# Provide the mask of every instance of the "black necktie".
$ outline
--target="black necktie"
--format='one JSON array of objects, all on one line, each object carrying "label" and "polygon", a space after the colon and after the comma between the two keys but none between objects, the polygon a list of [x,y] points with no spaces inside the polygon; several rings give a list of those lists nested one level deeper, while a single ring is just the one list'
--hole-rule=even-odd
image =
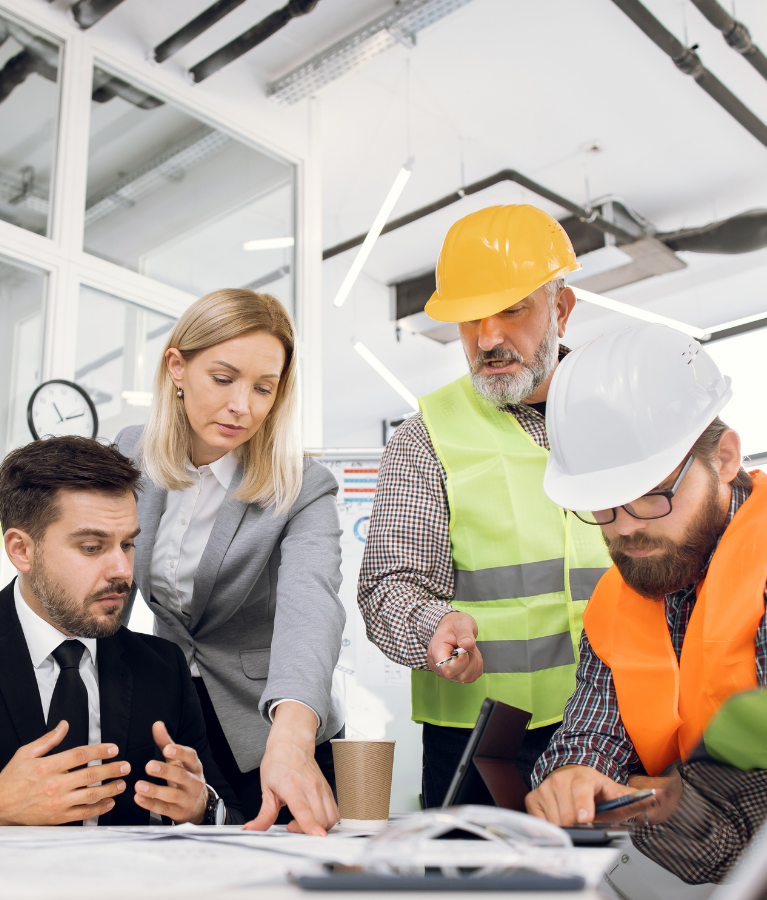
[{"label": "black necktie", "polygon": [[48,729],[53,729],[62,720],[66,720],[70,727],[65,737],[52,753],[57,753],[88,744],[89,726],[88,699],[87,690],[80,674],[79,665],[86,646],[77,640],[65,640],[51,654],[61,668],[53,693],[48,716]]}]

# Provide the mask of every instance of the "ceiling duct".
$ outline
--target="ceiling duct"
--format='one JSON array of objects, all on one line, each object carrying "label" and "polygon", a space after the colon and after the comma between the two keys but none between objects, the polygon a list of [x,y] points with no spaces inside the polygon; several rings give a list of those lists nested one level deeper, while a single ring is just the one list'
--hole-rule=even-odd
[{"label": "ceiling duct", "polygon": [[141,109],[148,110],[164,105],[164,101],[114,76],[109,75],[100,70],[94,70],[92,98],[94,102],[105,103],[117,96]]},{"label": "ceiling duct", "polygon": [[412,48],[415,44],[415,34],[467,4],[471,0],[400,0],[390,12],[380,16],[281,77],[267,85],[267,95],[278,101],[289,105],[297,102],[322,87],[399,43]]},{"label": "ceiling duct", "polygon": [[673,251],[686,251],[702,253],[737,254],[755,251],[767,247],[767,209],[757,209],[744,212],[729,218],[696,228],[686,228],[671,232],[656,234],[657,238]]},{"label": "ceiling duct", "polygon": [[58,74],[59,48],[55,44],[29,32],[24,28],[8,22],[0,21],[0,45],[10,36],[24,49],[6,61],[0,73],[0,104],[4,101],[18,85],[24,82],[29,75],[35,73],[53,82],[57,81]]},{"label": "ceiling duct", "polygon": [[23,50],[8,60],[0,72],[0,104],[4,101],[19,84],[23,83],[30,74],[35,73],[39,74],[53,82],[57,81],[57,69],[51,70],[44,60],[27,50]]},{"label": "ceiling duct", "polygon": [[736,20],[715,0],[690,0],[694,4],[712,25],[721,31],[727,44],[739,53],[761,74],[763,78],[767,79],[767,58],[757,46],[752,42],[750,33],[747,27]]},{"label": "ceiling duct", "polygon": [[315,8],[319,0],[290,0],[285,6],[269,15],[237,38],[194,66],[189,70],[195,82],[201,82],[270,37],[285,26],[294,18],[308,14]]},{"label": "ceiling duct", "polygon": [[694,50],[687,48],[669,31],[637,0],[613,0],[614,4],[619,8],[664,52],[670,57],[679,70],[693,78],[703,90],[760,142],[767,147],[767,126],[704,66]]},{"label": "ceiling duct", "polygon": [[246,0],[218,0],[172,35],[155,47],[153,53],[154,60],[158,63],[162,63],[220,20],[233,10],[241,5]]},{"label": "ceiling duct", "polygon": [[[8,60],[0,72],[0,104],[31,74],[37,74],[54,83],[58,81],[59,47],[19,26],[0,20],[0,46],[10,36],[25,49]],[[120,79],[97,70],[94,74],[92,99],[96,102],[105,103],[117,96],[142,109],[150,109],[163,105],[164,101],[135,87]]]},{"label": "ceiling duct", "polygon": [[95,24],[115,8],[123,2],[123,0],[78,0],[70,9],[72,16],[81,29],[85,30]]}]

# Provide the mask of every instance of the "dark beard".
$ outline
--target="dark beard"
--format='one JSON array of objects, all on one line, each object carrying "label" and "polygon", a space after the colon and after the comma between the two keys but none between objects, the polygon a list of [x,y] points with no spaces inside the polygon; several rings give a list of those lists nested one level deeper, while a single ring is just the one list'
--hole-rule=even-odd
[{"label": "dark beard", "polygon": [[[629,536],[620,535],[610,541],[603,535],[611,557],[627,585],[643,597],[653,600],[660,600],[667,594],[675,592],[698,581],[723,530],[726,513],[722,509],[718,494],[719,481],[714,476],[710,483],[710,491],[695,521],[691,524],[682,540],[678,543],[668,538],[651,536],[641,531]],[[637,550],[662,549],[663,554],[642,558],[633,558],[623,551],[628,545]]]},{"label": "dark beard", "polygon": [[89,595],[82,601],[76,600],[60,585],[50,578],[41,555],[38,550],[34,564],[29,573],[30,588],[49,616],[52,622],[60,629],[76,637],[91,639],[99,639],[109,637],[115,634],[121,626],[125,606],[104,610],[105,618],[98,618],[89,612],[92,602],[106,596],[113,594],[128,594],[131,587],[125,580],[113,580],[108,587]]}]

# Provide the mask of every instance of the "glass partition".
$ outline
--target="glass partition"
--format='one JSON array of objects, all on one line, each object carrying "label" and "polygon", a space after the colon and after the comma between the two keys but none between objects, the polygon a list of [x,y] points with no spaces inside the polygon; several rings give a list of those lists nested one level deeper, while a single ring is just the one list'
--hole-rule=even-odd
[{"label": "glass partition", "polygon": [[275,294],[291,309],[293,304],[294,238],[294,166],[252,148],[193,117],[189,113],[97,68],[94,72],[85,221],[85,251],[199,296],[221,287],[261,287]]},{"label": "glass partition", "polygon": [[46,273],[38,269],[0,258],[0,447],[3,456],[12,449],[29,443],[33,438],[27,422],[27,407],[30,396],[41,380],[44,319],[43,315],[46,283]]},{"label": "glass partition", "polygon": [[48,234],[52,175],[56,132],[60,47],[50,40],[0,14],[0,219],[44,236]]},{"label": "glass partition", "polygon": [[113,440],[121,429],[129,425],[144,423],[151,402],[154,373],[169,332],[176,320],[172,318],[83,285],[80,290],[74,380],[88,391],[95,405],[99,421],[98,436]]}]

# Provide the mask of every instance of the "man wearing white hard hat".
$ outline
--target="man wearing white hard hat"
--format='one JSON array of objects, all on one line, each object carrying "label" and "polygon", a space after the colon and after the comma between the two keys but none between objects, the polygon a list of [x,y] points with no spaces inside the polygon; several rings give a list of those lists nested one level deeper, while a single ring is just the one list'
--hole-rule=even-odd
[{"label": "man wearing white hard hat", "polygon": [[[546,422],[551,448],[543,488],[553,501],[601,531],[614,564],[598,583],[585,612],[576,690],[567,704],[561,726],[537,764],[533,779],[538,788],[526,798],[529,813],[566,826],[595,819],[595,804],[650,786],[659,790],[658,800],[648,801],[647,822],[660,821],[679,798],[682,781],[668,774],[691,756],[713,716],[731,695],[767,684],[767,623],[765,619],[765,586],[767,582],[767,475],[742,469],[739,436],[717,417],[731,396],[730,382],[696,341],[663,325],[640,325],[601,336],[570,353],[557,370],[550,386]],[[637,812],[636,804],[607,815],[607,820],[626,818]]]},{"label": "man wearing white hard hat", "polygon": [[470,372],[420,399],[420,413],[409,418],[389,440],[382,461],[359,581],[358,601],[370,638],[394,661],[411,667],[413,719],[423,724],[423,800],[425,807],[441,805],[487,696],[532,713],[516,761],[526,780],[561,719],[565,704],[574,689],[582,612],[594,586],[610,562],[598,531],[565,513],[542,492],[548,451],[544,416],[549,382],[566,349],[559,344],[576,299],[562,277],[580,267],[566,232],[552,216],[527,204],[485,208],[456,222],[448,232],[437,264],[436,289],[425,312],[437,321],[456,322]]}]

